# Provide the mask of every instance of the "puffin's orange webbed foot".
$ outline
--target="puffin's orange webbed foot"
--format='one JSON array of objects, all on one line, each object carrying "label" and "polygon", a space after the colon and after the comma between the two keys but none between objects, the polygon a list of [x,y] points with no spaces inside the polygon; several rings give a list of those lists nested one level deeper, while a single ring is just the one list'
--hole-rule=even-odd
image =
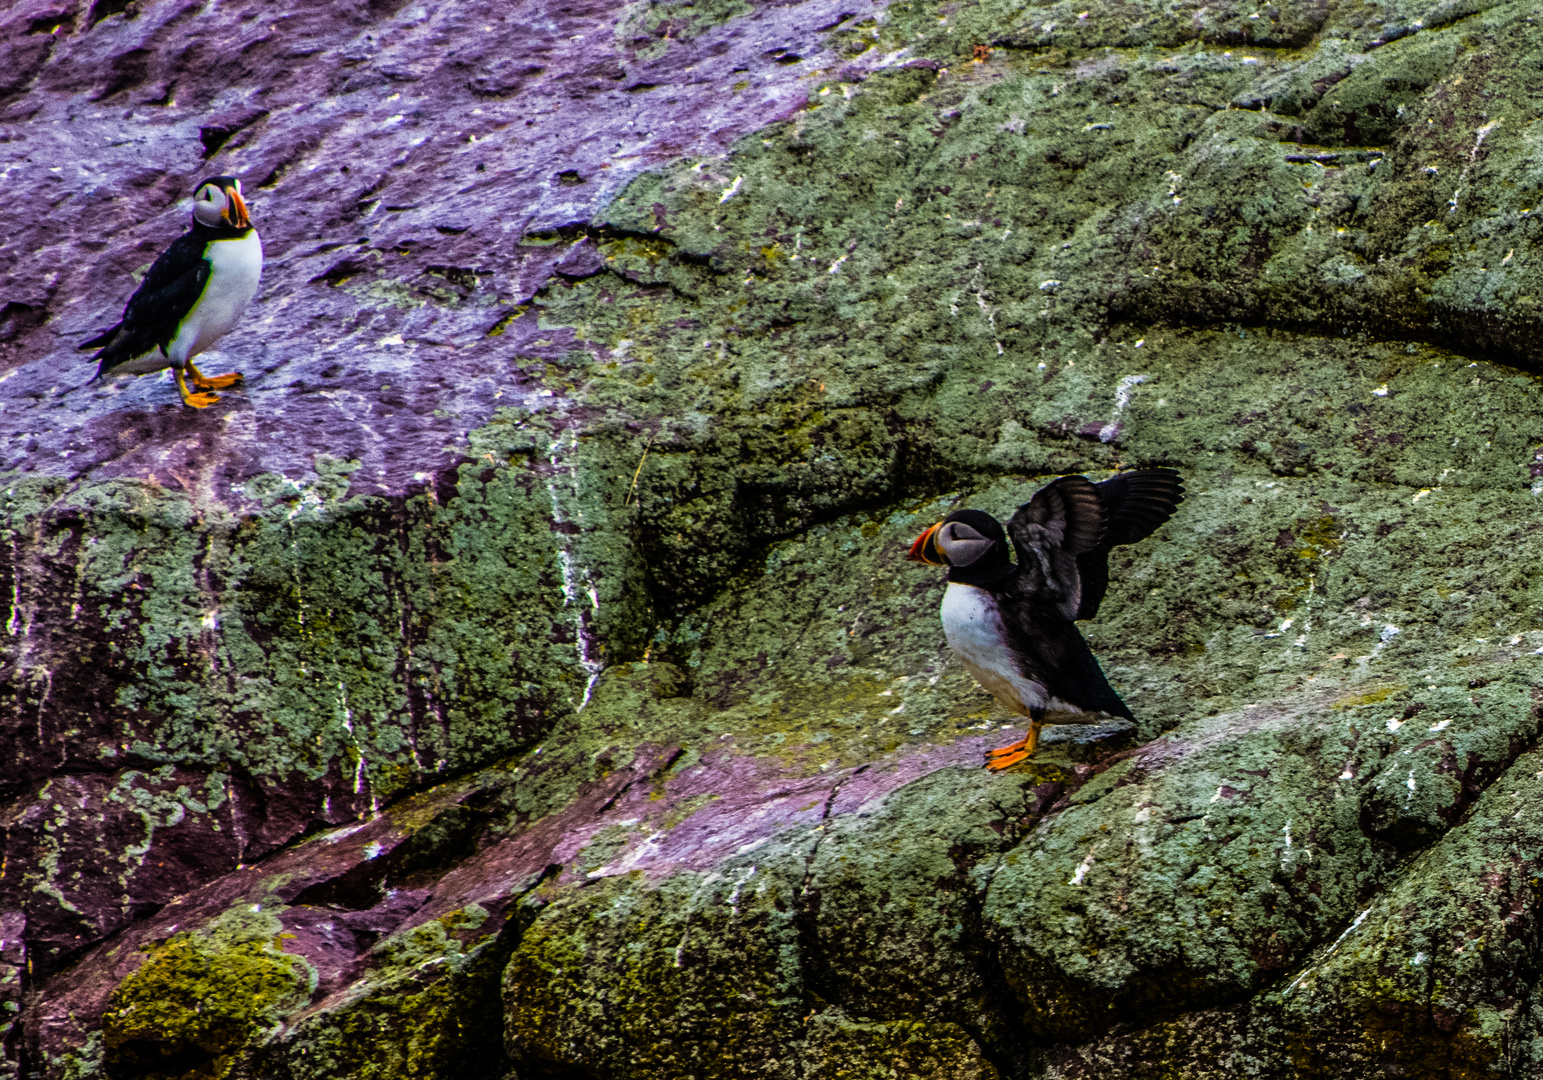
[{"label": "puffin's orange webbed foot", "polygon": [[993,759],[988,759],[985,766],[992,771],[999,771],[1004,770],[1030,757],[1029,753],[1023,750],[1019,750]]},{"label": "puffin's orange webbed foot", "polygon": [[197,393],[190,392],[185,382],[183,372],[179,369],[174,369],[175,378],[184,404],[190,407],[200,409],[209,407],[220,400],[219,395],[205,392]]},{"label": "puffin's orange webbed foot", "polygon": [[1037,746],[1040,724],[1031,721],[1025,736],[1017,742],[1008,746],[986,751],[986,767],[993,771],[999,771],[1010,767],[1032,756]]},{"label": "puffin's orange webbed foot", "polygon": [[194,385],[205,390],[223,389],[243,381],[244,377],[241,373],[233,373],[213,377],[205,376],[192,362],[186,365]]}]

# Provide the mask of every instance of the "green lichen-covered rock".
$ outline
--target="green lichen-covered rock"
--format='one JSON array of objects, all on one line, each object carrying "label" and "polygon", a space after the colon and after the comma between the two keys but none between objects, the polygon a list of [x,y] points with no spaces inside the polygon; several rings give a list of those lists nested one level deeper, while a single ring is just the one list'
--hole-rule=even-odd
[{"label": "green lichen-covered rock", "polygon": [[372,950],[370,970],[343,991],[290,1018],[283,1032],[242,1065],[240,1076],[314,1080],[344,1076],[373,1080],[403,1076],[497,1075],[506,1063],[501,1048],[502,1019],[497,980],[510,951],[486,911],[473,903],[469,908],[399,931]]},{"label": "green lichen-covered rock", "polygon": [[1470,817],[1413,860],[1397,885],[1371,900],[1275,989],[1243,1005],[1196,1012],[1171,1021],[1110,1036],[1057,1053],[1047,1077],[1219,1077],[1243,1074],[1319,1077],[1352,1076],[1444,1076],[1466,1078],[1533,1075],[1540,1063],[1536,1006],[1517,992],[1536,976],[1530,901],[1536,884],[1535,798],[1543,760],[1528,752],[1479,798]]},{"label": "green lichen-covered rock", "polygon": [[1356,1057],[1386,1069],[1402,1067],[1408,1075],[1445,1068],[1453,1075],[1527,1074],[1542,1064],[1536,1008],[1522,988],[1536,977],[1534,898],[1539,880],[1538,798],[1543,794],[1543,758],[1530,752],[1520,758],[1485,791],[1468,818],[1415,858],[1398,883],[1360,909],[1342,932],[1267,1003],[1299,1037],[1295,1055],[1308,1070]]},{"label": "green lichen-covered rock", "polygon": [[[832,822],[810,865],[806,895],[815,931],[810,947],[811,982],[821,996],[840,1003],[856,1016],[955,1024],[996,1050],[1017,1041],[1009,1032],[1019,1020],[995,979],[980,916],[991,856],[1011,849],[1029,823],[1052,801],[1062,785],[1052,781],[1029,787],[1020,773],[983,779],[975,768],[942,769],[904,788],[904,796],[876,801]],[[834,1047],[821,1052],[836,1061]]]},{"label": "green lichen-covered rock", "polygon": [[913,1022],[855,1022],[837,1008],[817,1014],[811,1022],[806,1067],[808,1075],[827,1076],[837,1080],[885,1080],[892,1077],[913,1077],[924,1080],[996,1080],[1000,1075],[965,1032],[951,1025],[930,1025]]},{"label": "green lichen-covered rock", "polygon": [[[1085,786],[1073,798],[1074,806],[1042,827],[1033,841],[1006,856],[992,880],[983,915],[1001,939],[1004,969],[1028,1007],[1026,1020],[1047,1035],[1076,1039],[1120,1023],[1132,1012],[1202,1006],[1259,990],[1294,968],[1307,949],[1345,924],[1365,896],[1397,866],[1398,849],[1362,824],[1368,801],[1382,795],[1376,779],[1395,769],[1410,803],[1424,786],[1453,820],[1461,809],[1460,788],[1408,751],[1427,746],[1493,778],[1537,732],[1525,687],[1510,706],[1493,709],[1471,748],[1452,750],[1468,741],[1450,720],[1405,722],[1403,736],[1388,736],[1365,707],[1315,722],[1313,706],[1244,713],[1180,729]],[[1513,729],[1509,743],[1503,737],[1507,711]],[[1486,760],[1483,744],[1497,735]]]},{"label": "green lichen-covered rock", "polygon": [[786,1078],[801,1076],[800,1047],[786,1036],[799,1025],[803,1009],[796,910],[804,860],[813,838],[796,836],[726,864],[707,875],[681,874],[656,887],[618,876],[554,902],[523,936],[503,976],[510,1055],[539,1067],[577,1066],[606,1075]]},{"label": "green lichen-covered rock", "polygon": [[283,923],[253,908],[234,910],[205,930],[178,934],[150,951],[141,966],[115,989],[102,1018],[103,1063],[109,1072],[155,1078],[177,1076],[229,1076],[235,1054],[256,1034],[268,1029],[308,996],[313,986],[305,959],[282,951]]},{"label": "green lichen-covered rock", "polygon": [[[1543,532],[1543,384],[1539,384],[1537,107],[1543,35],[1528,4],[1065,5],[903,1],[830,23],[831,64],[810,73],[808,103],[721,153],[670,161],[609,189],[603,210],[505,243],[492,275],[549,267],[457,352],[505,349],[522,320],[536,328],[495,362],[529,383],[465,433],[456,466],[407,493],[371,493],[351,460],[316,459],[313,478],[248,477],[239,514],[192,485],[14,476],[4,484],[12,604],[3,707],[20,754],[3,818],[16,900],[52,1011],[19,1027],[47,1075],[321,1077],[870,1078],[1531,1077],[1543,1066],[1536,899]],[[1018,727],[946,651],[936,616],[942,580],[903,558],[915,533],[961,505],[1005,516],[1052,475],[1164,465],[1184,473],[1187,501],[1154,537],[1111,556],[1112,591],[1085,634],[1136,723],[1052,727],[1036,760],[999,775],[978,764]],[[634,60],[672,64],[713,33],[758,32],[770,9],[721,3],[628,5],[607,27]],[[434,266],[431,292],[397,279],[384,258],[371,283],[319,279],[369,310],[469,307],[481,269]],[[490,99],[514,85],[490,69],[467,77]],[[767,41],[763,61],[790,69],[806,59]],[[618,68],[627,94],[673,93]]]},{"label": "green lichen-covered rock", "polygon": [[[541,475],[523,459],[496,471],[466,466],[452,490],[400,500],[345,496],[348,470],[312,487],[261,476],[246,485],[260,505],[246,516],[192,502],[146,485],[115,482],[66,491],[55,482],[18,477],[6,489],[6,524],[16,552],[16,635],[6,637],[11,677],[0,682],[0,704],[32,731],[0,785],[13,799],[2,818],[18,868],[15,904],[27,913],[34,965],[49,971],[74,949],[126,925],[136,909],[155,905],[290,841],[316,825],[344,822],[425,785],[508,755],[584,698],[591,627],[577,609],[582,589],[561,577],[550,520],[555,502]],[[61,755],[91,769],[47,779]],[[43,629],[60,606],[70,617],[67,628]]]}]

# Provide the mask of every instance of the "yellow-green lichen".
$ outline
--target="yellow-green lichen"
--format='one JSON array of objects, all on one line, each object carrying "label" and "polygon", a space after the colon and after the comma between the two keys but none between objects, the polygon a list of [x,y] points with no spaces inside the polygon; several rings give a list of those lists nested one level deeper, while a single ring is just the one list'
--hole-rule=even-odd
[{"label": "yellow-green lichen", "polygon": [[148,949],[142,965],[115,988],[102,1019],[104,1058],[108,1070],[153,1080],[164,1077],[217,1078],[228,1075],[237,1054],[250,1039],[268,1030],[307,1000],[314,985],[309,965],[301,958],[282,951],[282,923],[255,904],[231,910],[204,930],[180,933]]}]

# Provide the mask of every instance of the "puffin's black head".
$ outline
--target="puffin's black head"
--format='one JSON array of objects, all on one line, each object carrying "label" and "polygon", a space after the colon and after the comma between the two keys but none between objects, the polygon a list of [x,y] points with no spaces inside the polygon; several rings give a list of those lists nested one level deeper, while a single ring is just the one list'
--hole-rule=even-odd
[{"label": "puffin's black head", "polygon": [[983,511],[966,509],[952,512],[941,522],[925,531],[913,544],[907,556],[911,561],[950,567],[948,580],[955,583],[982,586],[998,582],[1013,571],[1004,530],[997,520]]},{"label": "puffin's black head", "polygon": [[242,197],[240,180],[229,176],[215,176],[202,181],[195,190],[193,214],[195,222],[212,228],[229,229],[246,229],[252,227],[246,205]]}]

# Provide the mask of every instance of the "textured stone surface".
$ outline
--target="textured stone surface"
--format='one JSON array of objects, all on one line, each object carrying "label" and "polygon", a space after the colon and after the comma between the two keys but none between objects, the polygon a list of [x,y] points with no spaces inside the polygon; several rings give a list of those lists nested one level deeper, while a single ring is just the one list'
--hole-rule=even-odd
[{"label": "textured stone surface", "polygon": [[[317,454],[359,462],[358,491],[398,493],[457,463],[468,434],[501,407],[540,405],[550,394],[523,369],[539,359],[559,360],[577,344],[571,332],[544,336],[525,306],[554,270],[574,273],[580,261],[555,229],[586,221],[643,167],[710,152],[803,106],[810,75],[829,64],[819,29],[851,13],[826,0],[765,8],[749,22],[750,4],[656,5],[564,4],[535,9],[389,2],[271,6],[28,0],[5,13],[4,170],[3,385],[3,467],[77,478],[157,478],[162,485],[243,508],[248,502],[230,488],[260,473],[309,479]],[[218,171],[242,176],[267,254],[263,290],[248,320],[209,357],[207,367],[245,370],[248,382],[209,415],[177,411],[165,376],[85,386],[94,370],[72,348],[84,333],[115,322],[132,288],[130,277],[185,228],[195,181]]]},{"label": "textured stone surface", "polygon": [[[5,821],[16,866],[0,885],[28,921],[33,963],[47,967],[178,895],[317,826],[348,820],[380,799],[509,754],[581,698],[609,640],[580,599],[637,604],[622,552],[559,569],[585,542],[563,536],[570,521],[604,516],[574,481],[576,402],[533,381],[522,368],[573,349],[572,332],[544,335],[526,304],[552,272],[581,274],[586,249],[551,230],[586,218],[647,164],[716,149],[802,104],[826,26],[843,13],[815,4],[767,8],[748,35],[741,8],[555,7],[542,13],[387,4],[301,7],[32,3],[10,7],[0,28],[9,79],[0,95],[7,209],[0,212],[8,268],[0,282],[0,404],[9,596],[3,733]],[[94,368],[73,350],[83,330],[114,322],[138,272],[186,223],[189,189],[201,174],[243,175],[266,244],[265,292],[207,367],[244,367],[245,387],[205,414],[185,411],[159,376],[86,386]],[[541,414],[540,430],[496,441],[497,461],[467,443],[502,408],[505,427]],[[544,461],[545,469],[503,470],[510,453]]]},{"label": "textured stone surface", "polygon": [[[0,427],[4,434],[0,752],[0,1021],[9,1076],[230,1077],[1531,1077],[1542,1067],[1536,909],[1538,776],[1540,402],[1535,132],[1543,33],[1527,4],[1206,5],[646,4],[518,9],[388,4],[295,8],[58,2],[17,4],[2,17]],[[1007,513],[1050,473],[1178,466],[1190,498],[1156,537],[1113,558],[1114,588],[1087,635],[1138,723],[1054,726],[1034,763],[995,777],[977,765],[1014,725],[942,648],[936,576],[902,560],[907,540],[955,505]],[[247,387],[196,415],[153,378],[94,386],[71,344],[115,317],[138,269],[178,230],[191,181],[213,171],[243,175],[271,258],[262,297],[208,367],[244,367]]]}]

